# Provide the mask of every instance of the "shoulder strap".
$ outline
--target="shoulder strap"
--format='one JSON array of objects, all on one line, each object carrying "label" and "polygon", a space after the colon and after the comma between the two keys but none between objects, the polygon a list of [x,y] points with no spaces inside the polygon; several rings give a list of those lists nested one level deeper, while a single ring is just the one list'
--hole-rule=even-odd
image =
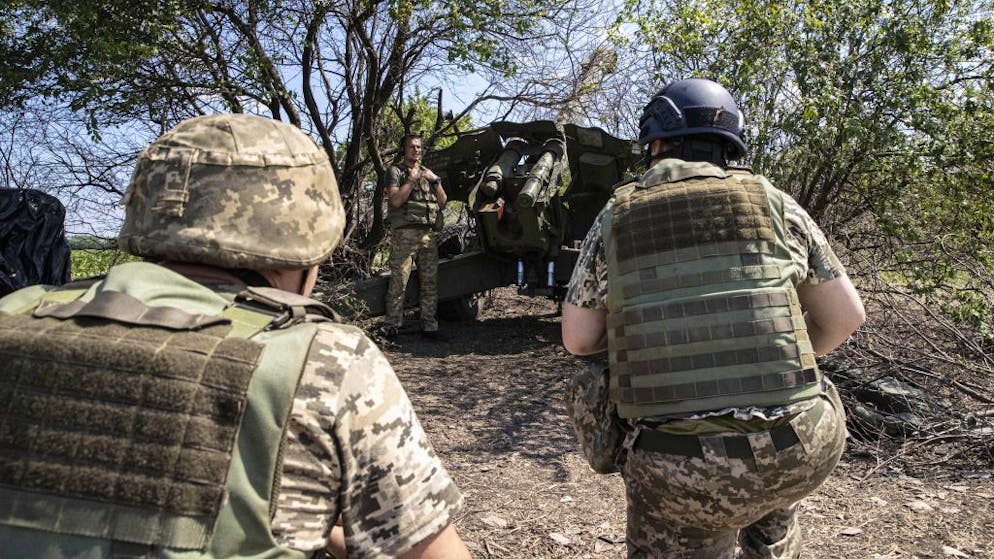
[{"label": "shoulder strap", "polygon": [[234,298],[233,306],[246,310],[269,314],[272,318],[268,325],[268,329],[279,329],[288,327],[299,322],[341,322],[340,318],[335,311],[320,301],[278,289],[262,287],[249,287]]},{"label": "shoulder strap", "polygon": [[161,306],[149,306],[133,296],[118,291],[107,290],[98,292],[89,302],[79,298],[78,291],[75,299],[67,302],[43,300],[32,313],[35,318],[51,317],[63,320],[80,317],[97,318],[134,325],[162,327],[172,330],[196,330],[229,321],[221,316],[211,316],[186,312],[178,308]]},{"label": "shoulder strap", "polygon": [[330,307],[319,301],[274,288],[250,287],[236,295],[232,303],[218,315],[212,316],[188,312],[172,307],[149,306],[131,295],[111,290],[99,291],[89,301],[81,298],[87,291],[84,285],[75,284],[69,288],[32,292],[30,300],[12,310],[15,314],[31,311],[36,318],[53,318],[64,320],[80,317],[98,318],[140,326],[155,326],[175,330],[195,330],[215,325],[231,323],[232,329],[228,336],[248,338],[260,331],[285,328],[300,322],[341,322],[340,318]]},{"label": "shoulder strap", "polygon": [[279,313],[267,312],[237,304],[230,305],[219,314],[214,316],[187,312],[178,308],[159,306],[149,306],[140,300],[128,294],[109,290],[96,293],[92,299],[84,300],[80,297],[87,291],[80,289],[61,289],[45,293],[31,305],[35,318],[54,318],[62,320],[77,318],[99,318],[133,325],[160,327],[178,331],[195,330],[221,324],[231,324],[231,330],[226,337],[249,338],[259,332],[273,328],[271,324],[279,319]]}]

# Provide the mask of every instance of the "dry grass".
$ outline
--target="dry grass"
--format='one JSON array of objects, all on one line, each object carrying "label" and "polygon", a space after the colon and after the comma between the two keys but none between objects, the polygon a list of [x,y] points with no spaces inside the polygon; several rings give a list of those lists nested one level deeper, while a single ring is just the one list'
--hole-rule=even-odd
[{"label": "dry grass", "polygon": [[[456,524],[477,558],[624,558],[625,497],[619,476],[596,476],[586,465],[573,438],[562,398],[569,375],[581,364],[562,349],[555,306],[547,301],[516,296],[512,287],[495,291],[477,323],[442,325],[452,341],[431,343],[411,334],[384,348],[410,395],[439,455],[465,494],[466,507]],[[991,481],[992,464],[983,453],[966,450],[952,438],[905,449],[900,442],[853,441],[841,465],[823,487],[803,503],[807,558],[885,559],[963,556],[977,558],[994,557],[994,485]],[[956,462],[924,464],[958,450]],[[952,389],[943,398],[968,398]]]}]

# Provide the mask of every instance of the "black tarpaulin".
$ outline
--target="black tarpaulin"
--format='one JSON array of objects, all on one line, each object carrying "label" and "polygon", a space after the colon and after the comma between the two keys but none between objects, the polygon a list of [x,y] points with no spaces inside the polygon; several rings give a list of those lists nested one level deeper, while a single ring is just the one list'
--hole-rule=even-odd
[{"label": "black tarpaulin", "polygon": [[70,280],[70,248],[64,232],[65,208],[57,198],[39,191],[27,189],[0,189],[0,263],[0,297],[23,287],[36,284],[60,285]]}]

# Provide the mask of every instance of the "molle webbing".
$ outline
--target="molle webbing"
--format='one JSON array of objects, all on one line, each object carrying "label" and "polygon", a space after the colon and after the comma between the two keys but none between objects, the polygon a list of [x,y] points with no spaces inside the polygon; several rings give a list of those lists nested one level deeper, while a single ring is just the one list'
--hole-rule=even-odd
[{"label": "molle webbing", "polygon": [[818,378],[817,370],[813,368],[782,373],[771,373],[718,380],[702,381],[657,387],[639,387],[622,386],[618,387],[618,398],[623,402],[637,405],[673,401],[710,398],[725,395],[746,394],[797,387],[817,382]]},{"label": "molle webbing", "polygon": [[817,394],[820,379],[800,305],[790,277],[791,259],[785,242],[782,203],[777,192],[754,177],[706,177],[646,187],[642,185],[618,191],[605,228],[609,281],[607,324],[612,383],[611,391],[622,417],[645,417],[752,405],[769,406],[785,404]]},{"label": "molle webbing", "polygon": [[[730,255],[735,248],[722,243],[754,243],[763,248],[773,245],[776,240],[772,227],[770,212],[765,190],[762,183],[716,180],[664,184],[653,188],[634,188],[627,199],[617,201],[613,208],[613,237],[619,266],[624,270],[626,262],[637,262],[636,257],[692,248],[682,257],[692,256],[699,251],[721,251]],[[681,253],[671,255],[676,260],[681,258]],[[702,252],[700,256],[711,256],[710,252]]]},{"label": "molle webbing", "polygon": [[[712,285],[753,280],[781,280],[782,269],[775,265],[756,265],[752,263],[760,261],[760,254],[741,254],[736,260],[729,262],[730,267],[689,272],[677,271],[671,275],[659,272],[658,268],[640,269],[637,277],[623,277],[619,283],[620,292],[624,297],[629,298],[656,292],[689,288],[695,288]],[[645,260],[651,262],[652,257]]]},{"label": "molle webbing", "polygon": [[[170,312],[160,317],[166,324],[141,326],[149,315],[128,315],[124,323],[86,317],[85,304],[61,310],[80,314],[71,320],[0,314],[0,357],[7,363],[0,378],[0,487],[46,495],[40,500],[65,517],[46,519],[52,527],[83,535],[190,549],[204,547],[223,502],[234,440],[245,408],[248,385],[263,347],[259,343],[227,336],[231,327],[225,323],[185,330],[168,329],[189,318]],[[88,517],[79,516],[85,510],[114,511]],[[104,509],[87,508],[86,502],[102,502]],[[5,516],[19,511],[3,510]]]},{"label": "molle webbing", "polygon": [[735,324],[702,325],[695,324],[685,328],[653,333],[651,337],[626,337],[626,330],[631,331],[637,326],[669,319],[674,319],[737,311],[748,311],[773,307],[788,307],[800,305],[795,292],[739,294],[704,298],[685,302],[647,304],[634,309],[608,315],[607,327],[613,330],[618,341],[627,340],[631,344],[618,349],[637,349],[662,345],[672,345],[791,331],[804,325],[797,325],[791,317],[785,316]]}]

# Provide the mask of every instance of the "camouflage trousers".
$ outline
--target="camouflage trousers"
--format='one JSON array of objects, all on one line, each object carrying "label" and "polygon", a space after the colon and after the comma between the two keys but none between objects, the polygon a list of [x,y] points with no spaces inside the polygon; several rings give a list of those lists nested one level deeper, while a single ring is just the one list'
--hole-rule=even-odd
[{"label": "camouflage trousers", "polygon": [[419,276],[420,290],[420,314],[423,331],[438,331],[437,312],[438,291],[437,286],[438,252],[436,236],[430,228],[411,227],[394,229],[391,234],[391,250],[389,260],[390,279],[385,304],[386,309],[385,324],[400,327],[403,319],[404,296],[412,269],[412,264],[416,264]]},{"label": "camouflage trousers", "polygon": [[[797,440],[792,446],[778,450],[769,431],[698,436],[702,457],[681,455],[638,448],[637,438],[645,427],[639,426],[626,439],[628,450],[623,469],[628,504],[627,539],[629,558],[704,559],[732,559],[737,539],[743,558],[795,559],[800,556],[801,538],[797,515],[797,504],[805,496],[816,489],[830,474],[843,452],[846,434],[844,412],[835,388],[828,382],[828,391],[810,408],[789,420]],[[750,457],[730,457],[724,450],[733,447],[749,449]],[[726,439],[741,438],[732,445]]]}]

